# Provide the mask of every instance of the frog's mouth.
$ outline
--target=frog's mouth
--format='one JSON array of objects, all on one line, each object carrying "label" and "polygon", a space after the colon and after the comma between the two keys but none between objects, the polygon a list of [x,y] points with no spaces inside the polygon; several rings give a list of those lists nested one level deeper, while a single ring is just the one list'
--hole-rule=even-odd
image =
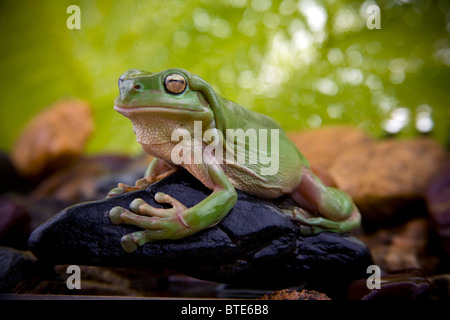
[{"label": "frog's mouth", "polygon": [[190,114],[195,113],[200,114],[209,112],[207,108],[197,109],[181,108],[173,106],[126,106],[114,105],[114,110],[126,116],[132,115],[138,113],[167,113],[186,114]]}]

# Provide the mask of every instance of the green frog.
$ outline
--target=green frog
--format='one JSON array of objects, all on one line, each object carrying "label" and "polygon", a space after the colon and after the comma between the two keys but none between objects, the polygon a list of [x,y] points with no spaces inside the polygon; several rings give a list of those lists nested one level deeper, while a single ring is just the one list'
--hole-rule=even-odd
[{"label": "green frog", "polygon": [[[237,200],[236,188],[257,197],[273,199],[289,194],[299,206],[284,211],[290,218],[299,222],[301,233],[307,235],[316,234],[323,231],[344,233],[359,227],[361,218],[359,211],[348,194],[336,188],[327,186],[313,173],[307,160],[287,137],[281,127],[268,116],[247,109],[218,95],[209,83],[198,76],[182,69],[174,68],[157,73],[131,69],[118,78],[120,94],[115,101],[114,109],[131,120],[138,141],[146,152],[154,157],[147,169],[144,177],[131,186],[119,182],[118,187],[109,192],[108,197],[112,197],[128,192],[143,189],[183,167],[213,192],[196,206],[188,208],[171,195],[160,192],[155,194],[155,201],[162,204],[169,204],[170,208],[155,208],[139,198],[133,200],[128,208],[116,207],[110,210],[109,216],[113,224],[130,224],[140,227],[144,230],[125,235],[121,239],[122,248],[127,252],[131,253],[147,242],[166,239],[178,239],[186,237],[219,223],[233,207]],[[261,144],[255,144],[253,139],[228,139],[228,130],[241,130],[247,133],[251,130],[258,133],[276,132],[275,139],[260,137],[265,143],[265,157],[256,155]],[[183,162],[173,158],[182,149],[184,154],[191,151],[197,155],[185,157]],[[174,132],[183,132],[183,146],[189,148],[180,148],[179,134],[174,140]],[[236,161],[236,150],[244,152],[244,161]],[[268,150],[273,162],[269,171],[267,158]],[[223,155],[235,155],[224,161]],[[199,127],[201,135],[196,134]]]}]

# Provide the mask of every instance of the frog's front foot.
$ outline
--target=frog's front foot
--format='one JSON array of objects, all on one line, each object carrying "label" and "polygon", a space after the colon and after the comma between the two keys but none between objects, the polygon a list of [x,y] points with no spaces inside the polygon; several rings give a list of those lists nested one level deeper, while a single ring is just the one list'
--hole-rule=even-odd
[{"label": "frog's front foot", "polygon": [[183,219],[183,215],[188,209],[177,200],[166,194],[160,192],[155,195],[155,200],[159,203],[164,203],[171,204],[173,208],[165,209],[152,207],[143,200],[139,198],[132,201],[130,205],[130,210],[120,207],[115,207],[109,211],[109,216],[112,222],[117,225],[122,224],[129,224],[138,226],[146,230],[136,232],[123,236],[121,240],[122,247],[126,252],[131,253],[141,246],[150,241],[168,239],[176,239],[184,237],[193,233],[193,232]]}]

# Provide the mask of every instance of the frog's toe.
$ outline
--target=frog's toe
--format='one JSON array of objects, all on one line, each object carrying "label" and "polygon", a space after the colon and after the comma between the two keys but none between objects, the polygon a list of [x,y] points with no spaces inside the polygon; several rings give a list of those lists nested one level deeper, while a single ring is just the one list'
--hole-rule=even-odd
[{"label": "frog's toe", "polygon": [[126,192],[126,188],[121,187],[117,187],[115,188],[110,191],[109,192],[106,197],[107,198],[111,198],[125,193]]},{"label": "frog's toe", "polygon": [[132,212],[135,212],[140,213],[142,210],[142,206],[146,206],[147,204],[144,200],[140,198],[135,198],[130,204],[130,208]]},{"label": "frog's toe", "polygon": [[157,240],[161,240],[169,238],[172,234],[170,230],[142,230],[144,231],[139,231],[126,235],[121,238],[121,244],[123,249],[128,253],[133,253],[138,247],[150,242]]},{"label": "frog's toe", "polygon": [[133,253],[138,247],[138,245],[134,242],[133,235],[134,234],[130,234],[123,236],[121,239],[121,245],[125,252],[126,251],[128,253]]},{"label": "frog's toe", "polygon": [[159,193],[156,193],[154,198],[155,200],[156,201],[160,203],[166,203],[172,205],[173,209],[178,213],[180,213],[188,209],[184,206],[184,205],[174,198],[169,195],[162,192],[157,192]]},{"label": "frog's toe", "polygon": [[154,197],[155,200],[160,203],[165,203],[164,199],[165,199],[166,194],[162,192],[157,192]]},{"label": "frog's toe", "polygon": [[113,224],[118,225],[123,224],[124,222],[121,217],[121,214],[126,210],[123,208],[118,206],[116,207],[115,207],[109,211],[109,215],[110,219]]},{"label": "frog's toe", "polygon": [[152,217],[157,217],[164,218],[171,217],[173,214],[172,209],[165,209],[152,207],[143,200],[139,198],[135,198],[130,204],[130,211],[138,215]]}]

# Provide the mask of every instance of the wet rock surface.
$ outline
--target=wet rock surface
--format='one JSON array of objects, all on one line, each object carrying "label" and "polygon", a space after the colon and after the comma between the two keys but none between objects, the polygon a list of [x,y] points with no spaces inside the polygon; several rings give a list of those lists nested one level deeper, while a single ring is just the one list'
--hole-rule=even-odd
[{"label": "wet rock surface", "polygon": [[159,206],[153,199],[155,192],[164,192],[175,196],[189,208],[207,197],[211,193],[202,184],[185,171],[181,171],[151,186],[146,190],[133,192],[109,199],[76,205],[64,210],[34,231],[29,240],[30,249],[40,260],[54,264],[72,264],[103,265],[121,267],[156,267],[169,269],[202,279],[228,283],[240,282],[253,283],[264,281],[264,283],[291,284],[307,282],[319,286],[330,282],[338,286],[362,276],[372,262],[370,253],[362,242],[349,235],[326,233],[306,237],[299,235],[297,224],[280,212],[279,208],[269,201],[252,197],[241,192],[238,193],[239,201],[233,209],[218,225],[202,231],[184,239],[149,243],[139,248],[132,254],[125,253],[120,244],[120,239],[123,235],[139,230],[137,227],[124,225],[116,226],[111,223],[107,212],[116,205],[128,207],[133,199],[140,197],[152,205]]}]

